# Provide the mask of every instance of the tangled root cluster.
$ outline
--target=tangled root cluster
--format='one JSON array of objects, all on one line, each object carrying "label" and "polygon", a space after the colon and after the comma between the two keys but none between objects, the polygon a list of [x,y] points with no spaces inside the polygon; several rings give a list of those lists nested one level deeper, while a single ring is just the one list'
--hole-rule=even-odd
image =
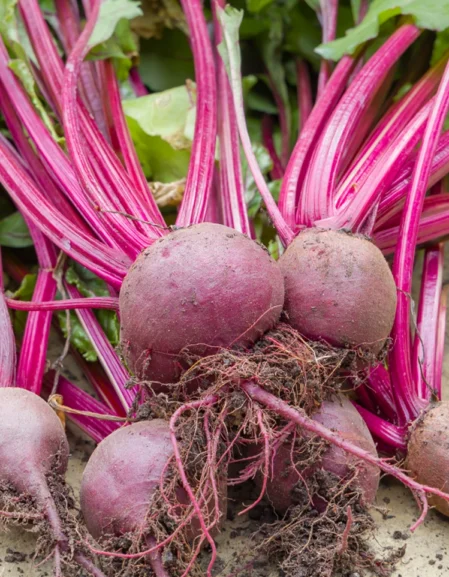
[{"label": "tangled root cluster", "polygon": [[295,504],[283,519],[262,527],[259,535],[262,539],[259,547],[278,563],[285,577],[345,577],[355,574],[363,575],[367,572],[384,577],[390,575],[395,563],[404,553],[403,549],[396,551],[387,559],[376,558],[368,544],[375,528],[374,520],[360,503],[361,494],[355,487],[354,478],[355,472],[344,479],[340,479],[331,473],[318,469],[307,481],[307,485],[298,486]]},{"label": "tangled root cluster", "polygon": [[67,544],[56,553],[58,544],[55,540],[52,529],[46,516],[33,498],[25,493],[18,493],[13,487],[5,485],[0,486],[0,528],[12,525],[19,526],[23,529],[36,535],[37,539],[34,555],[37,562],[48,559],[57,554],[59,559],[56,563],[67,577],[77,576],[82,573],[77,557],[81,552],[86,560],[91,557],[88,548],[84,548],[80,543],[79,537],[83,530],[79,522],[79,511],[76,504],[72,489],[60,474],[51,474],[46,477],[48,487],[62,525],[63,531],[67,538]]},{"label": "tangled root cluster", "polygon": [[[281,323],[249,349],[224,349],[206,357],[199,357],[183,351],[183,364],[188,367],[179,382],[168,386],[168,393],[160,393],[159,383],[144,382],[145,402],[137,401],[132,410],[137,421],[163,417],[176,433],[180,461],[170,463],[165,481],[155,496],[149,511],[146,535],[152,534],[159,543],[173,537],[163,552],[166,568],[177,574],[204,575],[196,561],[203,545],[211,542],[199,528],[198,516],[191,504],[179,507],[179,487],[187,480],[195,496],[197,506],[211,537],[215,534],[224,512],[226,495],[225,482],[228,471],[227,486],[238,485],[252,479],[259,479],[259,497],[244,510],[249,511],[264,499],[266,486],[261,480],[270,476],[272,456],[288,437],[292,447],[292,465],[300,473],[307,469],[314,471],[299,483],[293,504],[285,518],[261,529],[262,547],[273,556],[288,577],[313,577],[332,575],[337,571],[382,567],[383,575],[387,574],[387,564],[378,563],[369,551],[366,541],[374,523],[360,504],[360,493],[352,487],[353,478],[341,480],[316,467],[328,446],[321,438],[303,435],[294,424],[283,421],[277,414],[258,405],[240,387],[241,382],[250,381],[310,416],[342,388],[347,376],[357,373],[358,358],[355,351],[332,348],[322,343],[310,342],[288,325]],[[114,560],[108,573],[139,576],[146,566],[141,559],[131,559],[125,566]],[[129,551],[142,551],[148,544],[143,537],[135,535],[114,544]],[[193,540],[189,526],[193,518],[197,536]],[[319,503],[325,503],[325,511],[319,512]],[[248,446],[254,449],[248,457]],[[214,559],[215,552],[212,544],[211,554]],[[186,530],[176,532],[180,526]]]},{"label": "tangled root cluster", "polygon": [[[157,397],[165,399],[166,407],[159,406],[158,416],[170,416],[176,404],[186,399],[198,398],[205,394],[228,394],[232,390],[237,388],[240,382],[250,380],[294,406],[305,410],[309,415],[319,408],[321,402],[336,393],[342,386],[349,373],[356,373],[358,353],[348,349],[339,349],[305,339],[300,333],[287,324],[279,323],[276,329],[269,332],[251,348],[220,349],[214,354],[204,357],[193,356],[187,349],[182,352],[182,360],[189,368],[184,372],[178,383],[167,386],[169,393]],[[152,393],[154,385],[158,391],[160,383],[144,382],[143,385]],[[169,403],[174,403],[170,410]],[[145,416],[140,411],[140,418]]]}]

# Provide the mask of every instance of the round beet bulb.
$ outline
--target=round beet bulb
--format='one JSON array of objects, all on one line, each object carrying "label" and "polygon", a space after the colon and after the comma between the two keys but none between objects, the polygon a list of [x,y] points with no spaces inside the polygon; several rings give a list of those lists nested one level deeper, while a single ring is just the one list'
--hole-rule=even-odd
[{"label": "round beet bulb", "polygon": [[16,493],[33,497],[46,516],[55,539],[59,542],[66,541],[53,498],[50,493],[47,482],[47,476],[58,474],[63,475],[68,467],[69,447],[63,427],[58,417],[48,404],[37,395],[21,388],[9,387],[0,389],[0,485],[13,489]]},{"label": "round beet bulb", "polygon": [[[126,533],[145,533],[149,511],[155,492],[160,486],[162,476],[168,472],[167,465],[174,455],[168,423],[160,418],[149,421],[142,421],[116,430],[99,444],[88,461],[83,475],[80,494],[81,508],[88,529],[92,536],[97,539],[110,535],[120,536]],[[196,516],[185,530],[185,536],[189,541],[202,532]],[[176,496],[180,504],[188,504],[188,495],[181,486],[176,489]],[[226,507],[226,480],[222,479],[219,483],[222,509]]]},{"label": "round beet bulb", "polygon": [[141,253],[127,274],[120,292],[121,345],[128,367],[140,379],[158,381],[163,383],[176,382],[182,370],[181,352],[187,349],[195,355],[207,355],[222,347],[252,344],[278,321],[284,303],[284,283],[279,266],[261,246],[241,233],[219,224],[203,223],[175,231],[160,239]]},{"label": "round beet bulb", "polygon": [[[416,479],[419,483],[439,489],[445,492],[449,492],[449,402],[441,402],[431,406],[416,423],[412,430],[408,444],[407,468],[411,476]],[[428,494],[428,502],[444,515],[449,516],[449,503],[442,498]]]},{"label": "round beet bulb", "polygon": [[[330,401],[324,401],[318,411],[311,417],[316,421],[336,432],[344,439],[376,456],[377,450],[371,435],[365,423],[350,401],[342,395],[338,395]],[[379,482],[379,472],[378,468],[357,459],[336,446],[331,445],[322,456],[320,463],[316,463],[306,470],[300,472],[305,481],[319,468],[333,474],[339,478],[344,478],[350,473],[350,467],[357,466],[358,474],[355,481],[356,487],[361,490],[364,505],[372,505],[377,493]],[[273,474],[269,477],[267,487],[267,497],[275,509],[282,514],[295,502],[294,492],[296,487],[304,483],[299,477],[297,472],[291,467],[291,443],[287,440],[277,451],[273,459]],[[262,481],[259,475],[257,483],[260,487]]]},{"label": "round beet bulb", "polygon": [[391,271],[380,250],[366,238],[340,231],[312,229],[302,231],[286,250],[279,261],[285,280],[285,308],[290,324],[311,340],[322,340],[335,347],[359,348],[368,353],[378,354],[392,330],[396,307],[396,288]]}]

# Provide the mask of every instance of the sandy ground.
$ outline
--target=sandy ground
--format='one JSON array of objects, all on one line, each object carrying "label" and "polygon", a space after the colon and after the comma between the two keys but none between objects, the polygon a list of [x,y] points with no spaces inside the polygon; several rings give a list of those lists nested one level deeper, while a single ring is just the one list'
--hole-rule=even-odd
[{"label": "sandy ground", "polygon": [[[425,523],[412,535],[408,529],[416,519],[417,507],[412,495],[396,483],[388,479],[383,481],[377,499],[378,506],[388,507],[388,514],[386,519],[374,510],[373,514],[379,526],[372,543],[380,551],[386,551],[405,545],[406,549],[405,555],[398,564],[394,577],[449,577],[449,520],[434,511],[430,512]],[[0,577],[51,577],[53,573],[51,563],[45,563],[39,567],[33,557],[34,537],[20,530],[13,529],[0,534]],[[77,430],[69,425],[68,434],[71,447],[71,456],[67,479],[77,495],[84,465],[94,445],[81,436]],[[235,527],[235,523],[224,529],[218,540],[218,552],[225,565],[233,556],[235,544],[231,534]],[[444,373],[445,399],[449,398],[449,325],[446,330],[446,349]],[[76,376],[76,370],[70,365],[68,374],[73,380]],[[220,577],[227,577],[228,572],[225,567],[219,572]],[[252,577],[259,577],[256,569],[252,572]],[[244,519],[237,522],[243,525],[248,521]],[[278,572],[269,575],[269,577],[278,577]],[[356,573],[352,577],[359,577]]]}]

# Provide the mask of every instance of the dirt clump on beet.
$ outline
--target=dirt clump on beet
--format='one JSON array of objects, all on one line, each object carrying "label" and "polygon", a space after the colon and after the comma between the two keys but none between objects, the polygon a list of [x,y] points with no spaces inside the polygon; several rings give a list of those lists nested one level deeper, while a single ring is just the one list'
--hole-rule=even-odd
[{"label": "dirt clump on beet", "polygon": [[188,351],[184,351],[183,362],[189,368],[185,370],[178,382],[170,386],[170,400],[180,400],[188,398],[194,383],[201,383],[200,390],[212,394],[239,388],[239,382],[256,379],[259,385],[293,405],[302,408],[309,414],[317,409],[323,401],[336,393],[344,385],[348,374],[356,373],[358,358],[354,351],[335,348],[323,343],[312,342],[288,324],[282,322],[262,337],[251,347],[238,346],[220,349],[216,353],[203,358]]}]

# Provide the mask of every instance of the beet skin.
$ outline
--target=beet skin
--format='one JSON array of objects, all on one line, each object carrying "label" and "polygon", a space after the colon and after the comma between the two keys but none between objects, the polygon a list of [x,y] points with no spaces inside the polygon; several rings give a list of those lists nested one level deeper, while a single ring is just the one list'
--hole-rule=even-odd
[{"label": "beet skin", "polygon": [[35,394],[21,388],[9,387],[0,389],[0,485],[12,488],[16,493],[32,496],[47,517],[56,540],[61,542],[65,540],[54,502],[47,485],[47,476],[52,475],[63,475],[68,467],[69,447],[63,427],[57,415],[45,401]]},{"label": "beet skin", "polygon": [[97,539],[107,534],[119,536],[126,533],[131,533],[145,526],[148,512],[148,506],[155,491],[159,486],[160,479],[167,462],[174,454],[167,423],[162,420],[140,422],[117,430],[104,439],[97,447],[88,462],[83,475],[80,496],[82,512],[88,529],[92,536]]},{"label": "beet skin", "polygon": [[[419,483],[439,489],[445,492],[449,492],[449,402],[441,402],[431,406],[427,412],[416,423],[412,430],[408,444],[407,468],[411,476],[416,479]],[[441,498],[428,494],[429,504],[435,506],[437,510],[449,517],[449,503]]]},{"label": "beet skin", "polygon": [[69,454],[69,447],[63,427],[57,415],[45,401],[35,394],[23,389],[12,387],[0,388],[0,483],[14,486],[19,492],[34,494],[35,487],[41,484],[43,478],[51,472],[64,473],[67,467]]},{"label": "beet skin", "polygon": [[[166,473],[167,464],[174,454],[168,423],[160,418],[149,421],[143,421],[116,430],[102,441],[97,447],[88,462],[83,475],[80,494],[81,508],[88,529],[92,536],[97,539],[110,535],[120,536],[126,533],[144,533],[148,522],[148,513],[155,491],[159,488],[162,475]],[[185,535],[188,540],[195,538],[201,531],[198,521],[195,517],[186,529]],[[188,504],[188,496],[181,486],[176,491],[176,499],[183,504]],[[226,478],[221,484],[221,506],[226,507]]]},{"label": "beet skin", "polygon": [[120,292],[121,347],[129,368],[138,378],[166,383],[176,382],[182,368],[178,354],[187,348],[194,354],[204,355],[215,352],[216,348],[253,344],[264,332],[274,327],[280,316],[284,299],[284,283],[279,266],[261,246],[241,233],[219,224],[203,223],[175,231],[162,238],[141,253],[127,274]]},{"label": "beet skin", "polygon": [[369,353],[377,354],[382,348],[392,328],[396,307],[396,287],[389,267],[380,250],[369,240],[340,231],[324,230],[311,228],[300,233],[279,260],[285,281],[285,310],[291,325],[311,340],[323,340],[331,345],[339,347],[360,348]]},{"label": "beet skin", "polygon": [[[377,456],[376,448],[370,433],[363,420],[357,411],[346,397],[340,395],[331,401],[324,401],[320,409],[312,418],[323,425],[336,432],[344,439],[364,449]],[[358,474],[355,482],[357,487],[362,491],[363,503],[368,506],[373,504],[377,493],[379,482],[379,470],[375,467],[357,459],[332,444],[324,454],[319,464],[315,464],[308,470],[300,471],[305,480],[319,467],[341,478],[346,477],[350,472],[350,467],[357,467]],[[299,488],[303,482],[291,465],[291,443],[287,440],[277,451],[273,459],[273,473],[268,480],[267,489],[267,496],[276,510],[282,514],[295,502],[294,489],[298,484]],[[262,481],[258,479],[259,487]]]}]

